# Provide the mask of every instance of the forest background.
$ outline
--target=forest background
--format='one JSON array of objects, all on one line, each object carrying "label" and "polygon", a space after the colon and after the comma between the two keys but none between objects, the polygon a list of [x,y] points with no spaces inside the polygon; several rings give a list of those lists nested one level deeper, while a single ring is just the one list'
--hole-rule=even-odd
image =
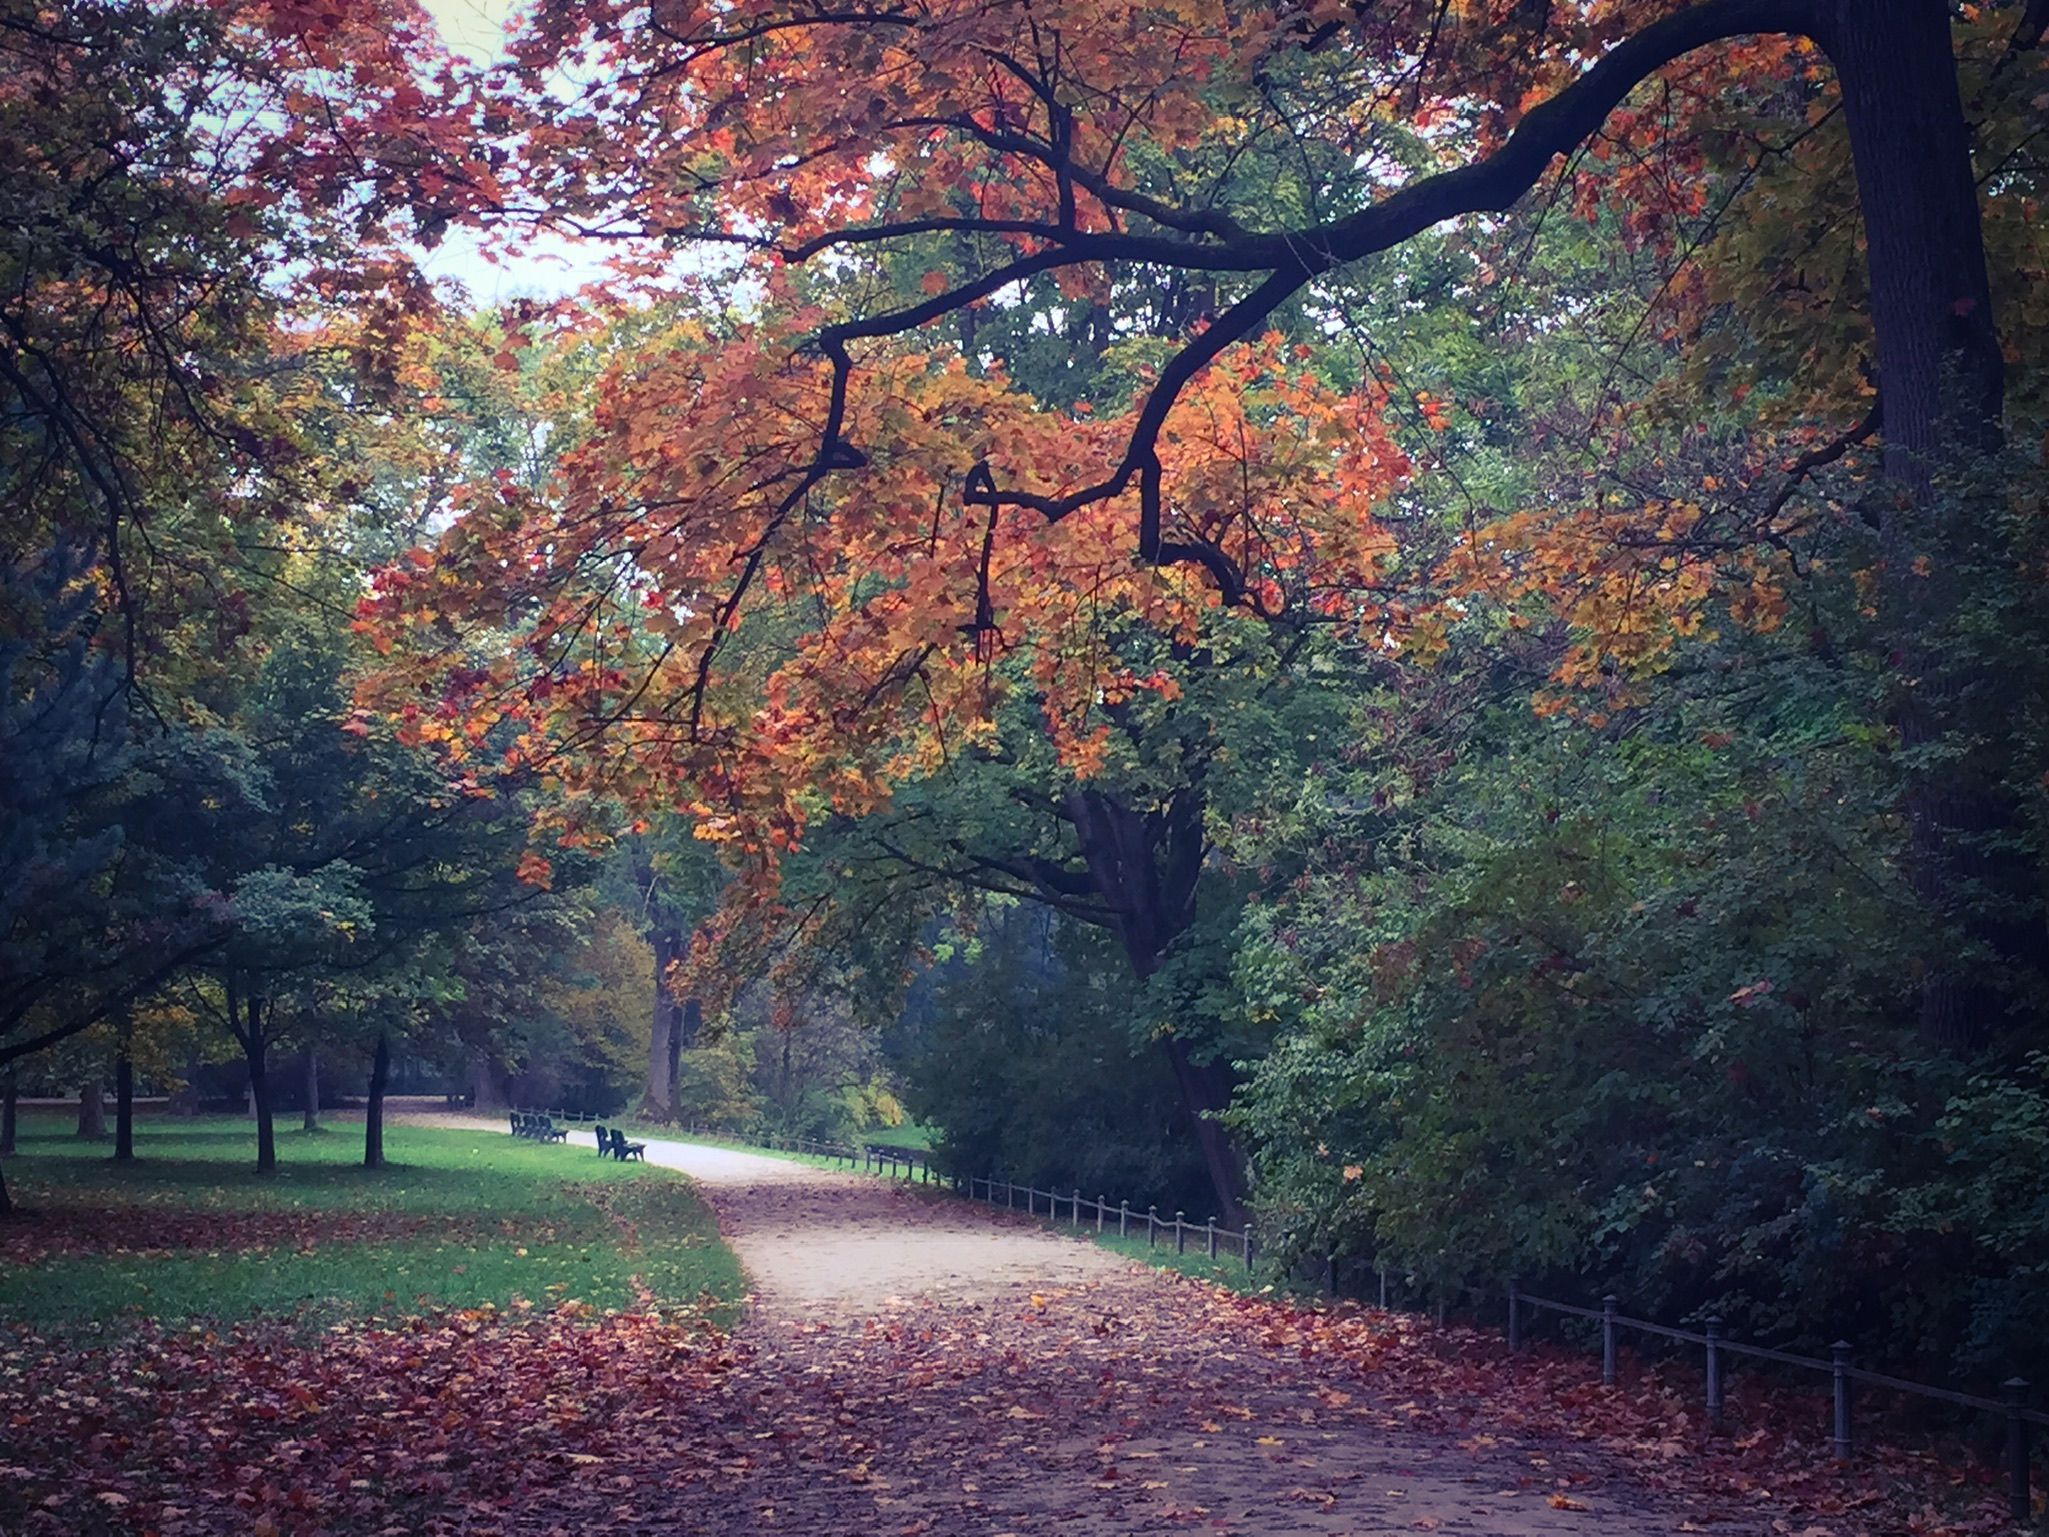
[{"label": "forest background", "polygon": [[[250,1098],[267,1164],[275,1106],[355,1090],[409,1086],[782,1133],[841,1136],[915,1117],[955,1167],[1255,1218],[1277,1263],[1336,1250],[1441,1290],[1510,1275],[1799,1346],[1854,1332],[1902,1366],[1965,1381],[2049,1369],[2049,1042],[2044,1039],[2045,710],[2042,6],[1909,0],[1211,5],[534,6],[494,66],[451,53],[403,0],[10,4],[0,7],[0,542],[0,1067],[16,1095],[152,1083]],[[484,307],[422,266],[449,239],[498,255],[565,240],[609,265],[576,294]]]}]

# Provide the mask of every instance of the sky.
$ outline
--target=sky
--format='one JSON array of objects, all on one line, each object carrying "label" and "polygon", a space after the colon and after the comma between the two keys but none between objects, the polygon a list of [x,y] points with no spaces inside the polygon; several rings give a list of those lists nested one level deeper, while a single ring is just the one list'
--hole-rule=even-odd
[{"label": "sky", "polygon": [[[549,299],[565,296],[601,275],[607,252],[602,243],[582,242],[551,235],[539,236],[494,263],[485,259],[474,234],[452,229],[437,250],[425,255],[420,264],[430,276],[460,281],[479,305],[493,307],[518,297]],[[422,7],[434,21],[446,45],[484,65],[501,58],[505,24],[517,7],[514,0],[421,0]]]}]

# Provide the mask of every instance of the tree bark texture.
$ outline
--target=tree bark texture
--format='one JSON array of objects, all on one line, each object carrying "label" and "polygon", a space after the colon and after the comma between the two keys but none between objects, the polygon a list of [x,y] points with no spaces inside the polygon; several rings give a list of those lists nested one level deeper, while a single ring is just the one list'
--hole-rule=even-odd
[{"label": "tree bark texture", "polygon": [[10,1067],[0,1085],[0,1156],[16,1152],[19,1086],[17,1073]]}]

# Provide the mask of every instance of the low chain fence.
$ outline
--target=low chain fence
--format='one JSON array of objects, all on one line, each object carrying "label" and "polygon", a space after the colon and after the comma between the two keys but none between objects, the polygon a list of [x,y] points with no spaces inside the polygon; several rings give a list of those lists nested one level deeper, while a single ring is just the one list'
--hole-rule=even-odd
[{"label": "low chain fence", "polygon": [[1112,1206],[1106,1197],[1086,1198],[1077,1188],[1065,1193],[1016,1184],[1006,1179],[969,1177],[961,1191],[970,1198],[1017,1211],[1021,1198],[1027,1216],[1042,1216],[1058,1225],[1064,1220],[1078,1231],[1092,1230],[1099,1236],[1114,1230],[1119,1238],[1130,1238],[1142,1226],[1149,1250],[1163,1245],[1170,1235],[1176,1254],[1188,1255],[1192,1241],[1209,1260],[1236,1256],[1249,1274],[1260,1254],[1251,1224],[1239,1230],[1219,1226],[1213,1217],[1199,1224],[1187,1221],[1185,1212],[1177,1210],[1170,1219],[1161,1217],[1155,1205],[1138,1212],[1124,1199]]},{"label": "low chain fence", "polygon": [[2049,1424],[2049,1413],[2030,1407],[2030,1383],[2016,1375],[2002,1384],[2001,1397],[1994,1398],[1904,1379],[1856,1366],[1852,1342],[1837,1339],[1827,1360],[1733,1340],[1724,1335],[1720,1317],[1708,1317],[1698,1332],[1621,1314],[1617,1296],[1607,1295],[1598,1309],[1533,1295],[1511,1280],[1505,1291],[1507,1338],[1511,1350],[1522,1350],[1531,1309],[1542,1309],[1600,1325],[1603,1385],[1616,1385],[1619,1335],[1626,1330],[1701,1350],[1704,1369],[1706,1421],[1711,1433],[1724,1429],[1726,1378],[1731,1358],[1748,1358],[1827,1376],[1831,1382],[1831,1450],[1837,1461],[1849,1460],[1854,1450],[1853,1412],[1854,1386],[1859,1383],[2004,1418],[2006,1434],[2003,1460],[2011,1519],[2024,1527],[2033,1519],[2031,1427]]},{"label": "low chain fence", "polygon": [[[2049,1413],[2030,1406],[2031,1384],[2017,1376],[2005,1381],[1997,1398],[1907,1380],[1857,1366],[1850,1341],[1836,1341],[1827,1360],[1729,1339],[1718,1316],[1706,1319],[1696,1331],[1623,1314],[1614,1294],[1594,1308],[1533,1294],[1511,1280],[1504,1290],[1507,1342],[1512,1352],[1524,1350],[1534,1313],[1542,1310],[1588,1322],[1599,1328],[1603,1385],[1617,1385],[1620,1337],[1628,1331],[1699,1351],[1704,1370],[1705,1417],[1711,1434],[1724,1430],[1727,1377],[1734,1359],[1750,1359],[1825,1376],[1831,1384],[1830,1444],[1835,1459],[1847,1460],[1854,1454],[1853,1391],[1860,1384],[2002,1418],[2006,1430],[2003,1463],[2010,1516],[2021,1527],[2033,1521],[2032,1428],[2049,1425]],[[797,1153],[887,1179],[940,1186],[964,1197],[1087,1233],[1130,1240],[1142,1233],[1149,1249],[1171,1246],[1176,1255],[1195,1253],[1211,1260],[1238,1261],[1249,1274],[1262,1256],[1254,1226],[1222,1227],[1213,1218],[1191,1223],[1182,1210],[1163,1217],[1154,1204],[1138,1209],[1128,1201],[1020,1184],[1003,1177],[963,1176],[935,1165],[928,1149],[874,1142],[842,1142],[771,1134],[750,1139],[691,1123],[678,1131],[695,1140]],[[1318,1268],[1325,1297],[1336,1296],[1337,1261],[1326,1255]],[[580,1125],[605,1119],[556,1110],[544,1113]],[[1379,1305],[1388,1307],[1388,1271],[1378,1269]]]}]

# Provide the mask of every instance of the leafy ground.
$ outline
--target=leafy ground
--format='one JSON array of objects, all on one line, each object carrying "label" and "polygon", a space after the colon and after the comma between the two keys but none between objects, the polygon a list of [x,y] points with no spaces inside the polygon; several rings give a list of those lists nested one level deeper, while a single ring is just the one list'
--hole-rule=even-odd
[{"label": "leafy ground", "polygon": [[571,1299],[603,1310],[645,1301],[730,1304],[743,1289],[737,1263],[717,1239],[715,1219],[687,1183],[664,1171],[599,1161],[592,1151],[518,1141],[501,1135],[394,1124],[387,1132],[388,1168],[374,1175],[360,1168],[360,1130],[279,1134],[280,1170],[272,1177],[254,1173],[250,1125],[234,1119],[141,1122],[136,1164],[115,1166],[104,1144],[77,1141],[57,1119],[29,1121],[7,1177],[25,1215],[0,1226],[0,1317],[41,1330],[69,1331],[143,1317],[161,1325],[288,1317],[307,1323],[401,1317],[435,1309],[549,1307]]},{"label": "leafy ground", "polygon": [[[319,1328],[266,1314],[231,1324],[126,1321],[90,1337],[20,1329],[0,1345],[0,1530],[30,1534],[557,1534],[791,1533],[811,1537],[977,1533],[1268,1537],[1436,1531],[1509,1537],[1687,1532],[1817,1537],[2005,1530],[1983,1469],[1891,1450],[1844,1472],[1830,1465],[1814,1400],[1770,1397],[1739,1381],[1729,1438],[1705,1438],[1694,1412],[1698,1383],[1632,1366],[1621,1389],[1603,1390],[1579,1353],[1507,1355],[1494,1334],[1430,1328],[1418,1317],[1249,1297],[1108,1260],[1016,1217],[878,1182],[710,1150],[705,1184],[734,1246],[761,1275],[760,1302],[735,1334],[626,1280],[634,1305],[607,1312],[590,1298],[380,1315],[343,1311]],[[422,1177],[476,1190],[439,1208],[456,1224],[494,1220],[483,1193],[498,1175],[580,1189],[579,1151],[523,1147],[491,1132],[405,1132],[400,1143]],[[426,1193],[342,1207],[314,1163],[299,1159],[272,1194],[226,1182],[218,1200],[229,1223],[305,1211],[297,1189],[334,1217],[411,1216],[433,1208]],[[1063,1284],[984,1283],[964,1261],[981,1234],[994,1251],[1088,1256],[1091,1278]],[[523,1235],[571,1230],[568,1198],[504,1192]],[[606,1191],[685,1187],[670,1172],[605,1168]],[[98,1192],[105,1172],[65,1165],[52,1176]],[[86,1258],[54,1252],[28,1269]],[[639,1223],[643,1255],[660,1235]]]}]

